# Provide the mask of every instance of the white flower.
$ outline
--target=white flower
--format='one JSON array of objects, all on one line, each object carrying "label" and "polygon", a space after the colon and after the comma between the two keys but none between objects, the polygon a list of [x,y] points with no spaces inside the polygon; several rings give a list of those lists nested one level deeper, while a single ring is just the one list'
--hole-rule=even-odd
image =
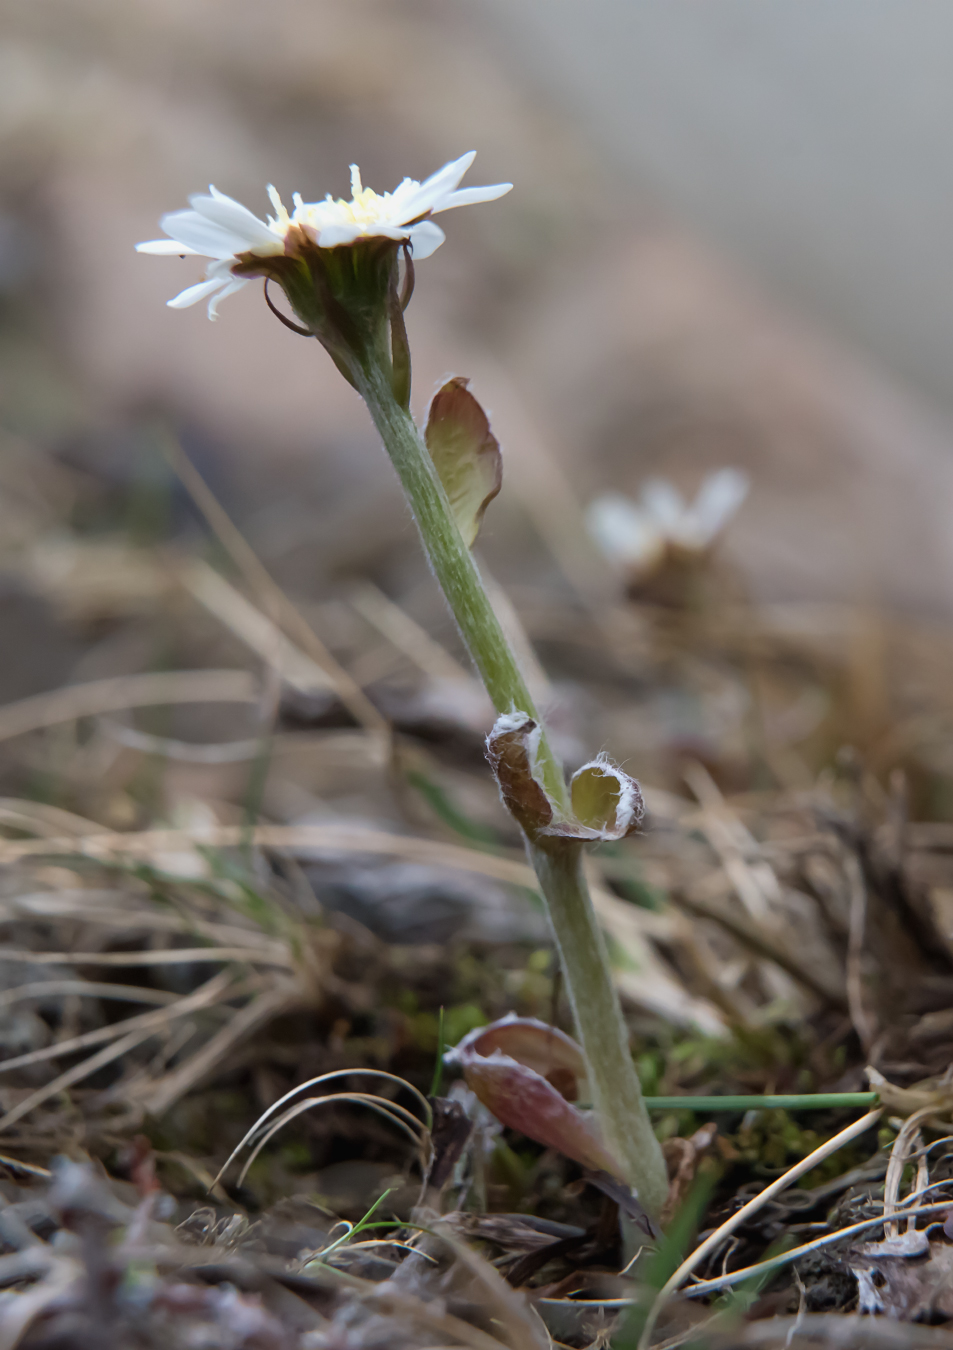
[{"label": "white flower", "polygon": [[586,517],[589,532],[606,556],[612,561],[637,571],[649,571],[660,562],[671,547],[686,553],[701,554],[710,547],[747,496],[750,485],[749,477],[739,470],[728,468],[711,473],[705,478],[693,503],[689,505],[676,488],[664,479],[652,479],[643,486],[640,504],[613,492],[600,497],[590,504]]},{"label": "white flower", "polygon": [[444,241],[444,233],[429,217],[438,212],[499,198],[512,188],[510,183],[460,190],[457,186],[476,156],[474,150],[445,166],[422,183],[405,178],[393,192],[380,195],[362,185],[359,167],[351,165],[352,201],[334,200],[329,195],[323,202],[305,203],[299,194],[294,195],[294,211],[289,215],[275,189],[269,185],[268,193],[276,214],[263,222],[237,202],[211,187],[208,196],[198,194],[189,198],[191,209],[166,214],[159,222],[169,238],[137,244],[137,251],[154,254],[199,255],[214,259],[206,269],[206,280],[187,288],[167,303],[173,308],[184,308],[210,296],[209,317],[215,319],[219,301],[247,284],[248,278],[233,275],[232,268],[241,255],[266,257],[284,254],[289,234],[297,228],[321,249],[351,244],[363,238],[385,238],[409,242],[415,262],[427,257]]},{"label": "white flower", "polygon": [[359,167],[351,165],[352,201],[327,199],[322,202],[307,204],[296,194],[293,221],[302,226],[320,247],[332,247],[352,243],[363,237],[383,237],[411,242],[415,261],[427,257],[445,240],[444,232],[427,217],[447,209],[494,200],[511,190],[512,183],[459,190],[458,185],[477,153],[472,151],[446,165],[423,183],[405,178],[393,193],[377,194],[372,189],[363,187]]}]

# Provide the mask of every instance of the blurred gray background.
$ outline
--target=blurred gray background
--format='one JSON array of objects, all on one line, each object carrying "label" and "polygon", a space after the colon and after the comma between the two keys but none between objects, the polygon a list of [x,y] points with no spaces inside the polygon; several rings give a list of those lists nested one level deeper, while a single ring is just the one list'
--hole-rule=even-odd
[{"label": "blurred gray background", "polygon": [[[471,375],[505,449],[507,481],[481,539],[491,567],[512,591],[564,574],[578,588],[615,585],[579,527],[584,504],[607,488],[634,495],[648,476],[663,473],[692,493],[706,472],[730,463],[749,471],[754,486],[725,543],[755,593],[768,600],[852,601],[939,616],[953,612],[953,278],[948,260],[952,219],[953,9],[933,3],[837,0],[270,0],[0,0],[0,477],[10,481],[41,452],[127,489],[147,473],[156,418],[175,428],[283,582],[310,595],[355,572],[396,592],[420,560],[404,506],[363,409],[327,360],[272,319],[252,287],[227,302],[213,325],[200,308],[171,312],[163,302],[202,274],[199,262],[136,256],[133,243],[156,235],[158,217],[209,183],[264,212],[266,183],[313,198],[346,192],[351,161],[378,190],[427,173],[471,147],[479,151],[469,182],[514,181],[504,200],[447,217],[448,243],[420,268],[409,318],[418,414],[447,372]],[[0,559],[23,571],[24,515],[13,488],[0,493]],[[444,611],[420,568],[421,617],[438,623]]]},{"label": "blurred gray background", "polygon": [[617,167],[626,190],[649,192],[726,251],[786,302],[864,348],[949,408],[953,400],[953,6],[943,0],[613,0],[479,0],[543,90],[575,113]]}]

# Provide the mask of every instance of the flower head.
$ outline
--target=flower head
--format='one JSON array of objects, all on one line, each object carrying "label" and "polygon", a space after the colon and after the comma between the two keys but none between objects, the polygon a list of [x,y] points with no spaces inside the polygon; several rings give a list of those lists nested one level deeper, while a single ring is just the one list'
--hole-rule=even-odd
[{"label": "flower head", "polygon": [[603,495],[591,503],[587,513],[587,523],[591,536],[610,560],[637,574],[649,573],[662,564],[669,553],[700,556],[710,548],[745,499],[750,485],[748,476],[737,469],[727,468],[711,473],[705,478],[693,503],[689,504],[672,484],[662,479],[652,479],[644,485],[639,504],[617,493]]},{"label": "flower head", "polygon": [[392,193],[378,194],[363,185],[358,165],[350,165],[352,201],[332,200],[329,194],[323,202],[306,203],[296,194],[293,221],[304,229],[322,249],[350,244],[361,238],[382,237],[409,242],[416,261],[430,256],[445,239],[444,232],[428,217],[448,209],[495,200],[511,190],[512,184],[501,184],[459,190],[458,185],[475,158],[473,151],[446,165],[422,183],[405,178]]},{"label": "flower head", "polygon": [[189,198],[191,209],[166,214],[160,222],[169,238],[137,244],[139,252],[166,255],[200,255],[212,259],[204,280],[185,289],[167,303],[181,309],[209,298],[209,318],[215,318],[220,300],[244,286],[251,275],[271,275],[267,258],[300,257],[312,247],[325,251],[371,240],[388,240],[407,245],[415,262],[432,254],[444,240],[445,234],[429,217],[439,212],[465,205],[494,200],[510,190],[511,183],[459,190],[459,183],[476,155],[471,151],[421,182],[405,178],[392,193],[379,194],[363,186],[358,166],[351,165],[352,199],[305,202],[298,193],[293,197],[294,209],[289,215],[274,187],[267,188],[276,215],[263,221],[239,203],[210,187],[208,196],[197,194]]}]

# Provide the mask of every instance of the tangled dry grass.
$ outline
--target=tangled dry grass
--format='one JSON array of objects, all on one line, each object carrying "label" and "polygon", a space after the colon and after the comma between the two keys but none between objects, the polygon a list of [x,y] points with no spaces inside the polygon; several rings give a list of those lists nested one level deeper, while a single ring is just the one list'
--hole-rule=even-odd
[{"label": "tangled dry grass", "polygon": [[[650,1096],[863,1091],[867,1064],[882,1077],[882,1106],[854,1126],[844,1112],[708,1111],[668,1103],[658,1115],[672,1177],[670,1238],[656,1254],[621,1249],[615,1206],[564,1160],[504,1135],[459,1087],[434,1088],[434,1117],[420,1111],[442,1043],[509,1009],[565,1023],[566,1012],[528,869],[481,760],[486,704],[452,647],[370,583],[348,583],[318,605],[288,599],[187,463],[174,457],[219,551],[197,535],[151,547],[62,527],[63,505],[79,490],[68,469],[15,458],[7,557],[17,558],[31,606],[86,644],[77,679],[2,708],[0,1089],[2,1346],[296,1346],[634,1344],[947,1344],[919,1321],[947,1321],[950,1100],[944,1077],[953,1058],[953,830],[945,820],[953,760],[949,635],[856,610],[752,606],[716,560],[701,576],[694,603],[680,607],[559,588],[516,593],[510,621],[545,658],[530,665],[569,758],[610,744],[643,775],[650,815],[642,836],[592,855],[592,884]],[[291,1093],[243,1178],[218,1172],[260,1114]],[[143,632],[164,635],[161,667],[141,672]],[[383,1193],[380,1237],[359,1221]],[[890,1313],[890,1328],[859,1313]]]}]

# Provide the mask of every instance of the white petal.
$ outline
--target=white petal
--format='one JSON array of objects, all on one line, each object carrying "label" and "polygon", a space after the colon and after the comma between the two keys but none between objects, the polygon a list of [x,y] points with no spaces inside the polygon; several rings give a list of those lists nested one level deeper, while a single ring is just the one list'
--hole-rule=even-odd
[{"label": "white petal", "polygon": [[330,224],[319,230],[316,241],[319,247],[329,248],[352,243],[362,235],[362,227],[355,223]]},{"label": "white petal", "polygon": [[636,566],[643,566],[659,555],[664,545],[662,537],[652,521],[635,503],[617,493],[610,493],[599,497],[590,504],[586,513],[586,522],[590,535],[610,560]]},{"label": "white petal", "polygon": [[208,279],[216,278],[228,282],[233,278],[232,268],[235,261],[230,257],[226,259],[216,260],[209,263],[206,268],[205,274]]},{"label": "white petal", "polygon": [[389,195],[392,207],[399,210],[404,201],[418,191],[421,185],[418,181],[405,177],[397,187]]},{"label": "white petal", "polygon": [[496,200],[510,191],[513,186],[510,182],[490,186],[461,189],[453,192],[443,199],[442,203],[434,207],[434,211],[442,211],[458,207]]},{"label": "white petal", "polygon": [[366,226],[349,222],[325,225],[317,234],[317,242],[320,248],[329,248],[352,243],[361,238],[389,238],[395,240],[402,240],[409,237],[410,230],[381,223]]},{"label": "white petal", "polygon": [[276,224],[281,225],[287,225],[289,219],[289,215],[283,203],[279,193],[274,185],[269,184],[266,189],[271,203],[276,215]]},{"label": "white petal", "polygon": [[208,316],[210,320],[215,320],[218,316],[218,307],[222,300],[241,289],[247,284],[247,280],[243,278],[236,278],[226,284],[220,292],[211,298],[208,308]]},{"label": "white petal", "polygon": [[245,248],[236,251],[245,251],[248,247],[277,245],[279,241],[267,225],[241,204],[226,196],[210,186],[211,197],[198,194],[189,197],[191,207],[202,216],[245,241]]},{"label": "white petal", "polygon": [[644,509],[659,527],[666,533],[677,531],[679,525],[686,513],[686,505],[679,491],[669,481],[662,479],[652,479],[645,483],[642,489],[641,498]]},{"label": "white petal", "polygon": [[431,221],[424,221],[419,224],[411,227],[409,231],[409,238],[412,248],[412,255],[415,262],[429,257],[444,241],[446,237],[442,229]]},{"label": "white petal", "polygon": [[210,221],[195,211],[185,210],[164,215],[160,222],[163,229],[174,239],[185,244],[195,252],[209,257],[223,259],[247,250],[247,240]]},{"label": "white petal", "polygon": [[472,151],[447,164],[423,182],[400,203],[401,220],[407,221],[434,209],[440,209],[436,204],[452,193],[474,160],[476,152]]},{"label": "white petal", "polygon": [[697,531],[704,547],[712,542],[747,496],[750,486],[749,476],[737,469],[727,468],[708,475],[702,484],[691,512],[694,518]]},{"label": "white petal", "polygon": [[366,228],[367,237],[388,238],[397,241],[401,241],[409,239],[411,232],[410,228],[401,224],[386,223],[383,221],[379,221]]},{"label": "white petal", "polygon": [[224,282],[218,278],[201,282],[186,289],[166,303],[169,307],[180,309],[192,306],[222,288]]},{"label": "white petal", "polygon": [[195,250],[174,239],[162,239],[138,243],[135,247],[137,252],[158,255],[180,255],[195,254]]},{"label": "white petal", "polygon": [[429,177],[421,184],[421,188],[432,191],[447,192],[454,190],[473,162],[476,156],[476,151],[470,151],[457,159],[448,163]]}]

